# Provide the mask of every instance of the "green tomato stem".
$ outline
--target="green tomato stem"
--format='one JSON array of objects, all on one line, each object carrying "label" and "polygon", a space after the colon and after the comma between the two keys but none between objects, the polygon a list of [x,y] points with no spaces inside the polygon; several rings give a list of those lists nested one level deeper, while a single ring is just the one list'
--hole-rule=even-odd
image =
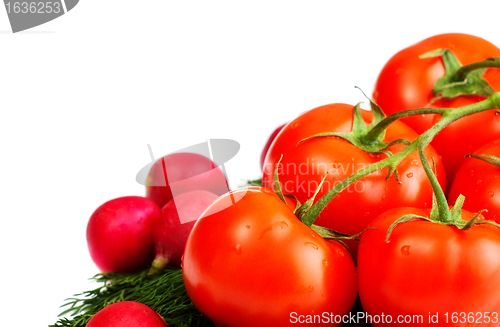
[{"label": "green tomato stem", "polygon": [[[458,108],[427,108],[407,111],[392,115],[381,121],[379,125],[387,127],[392,122],[400,118],[417,114],[430,113],[439,114],[443,117],[433,126],[414,140],[409,146],[392,156],[386,158],[359,171],[343,180],[321,197],[303,217],[303,223],[310,227],[333,198],[350,185],[373,172],[389,167],[389,174],[395,172],[399,163],[412,153],[420,148],[424,149],[440,131],[453,122],[463,117],[480,112],[500,108],[500,93],[495,93],[483,101],[470,105]],[[431,183],[438,199],[439,209],[442,222],[450,219],[445,211],[450,209],[448,209],[444,195],[438,183],[433,184],[431,180]]]},{"label": "green tomato stem", "polygon": [[467,75],[471,72],[479,69],[490,68],[500,68],[500,63],[499,58],[491,58],[478,62],[463,66],[457,70],[453,76],[453,80],[456,81],[464,81],[467,77]]},{"label": "green tomato stem", "polygon": [[425,155],[425,147],[419,146],[418,149],[420,158],[422,162],[425,171],[434,191],[438,208],[439,215],[438,216],[439,221],[446,223],[451,222],[452,218],[451,213],[449,209],[446,197],[438,181],[436,176],[433,172],[429,164]]},{"label": "green tomato stem", "polygon": [[415,109],[398,112],[388,116],[381,121],[368,132],[364,138],[367,142],[371,142],[368,140],[377,140],[378,136],[385,132],[388,126],[392,124],[395,121],[405,117],[420,115],[429,114],[434,114],[443,115],[449,108],[421,108],[419,109]]}]

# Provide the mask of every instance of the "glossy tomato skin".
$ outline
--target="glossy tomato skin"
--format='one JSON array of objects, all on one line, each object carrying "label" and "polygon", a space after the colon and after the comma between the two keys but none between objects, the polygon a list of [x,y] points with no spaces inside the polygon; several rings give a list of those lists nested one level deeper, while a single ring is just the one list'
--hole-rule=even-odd
[{"label": "glossy tomato skin", "polygon": [[[500,167],[488,163],[481,160],[469,157],[465,159],[456,176],[451,189],[449,198],[450,204],[454,203],[459,195],[462,194],[466,197],[463,208],[472,211],[477,212],[483,209],[488,210],[482,213],[485,218],[500,223]],[[491,155],[500,157],[500,139],[487,144],[475,151],[474,153]]]},{"label": "glossy tomato skin", "polygon": [[[382,70],[376,83],[373,98],[381,107],[387,115],[401,111],[426,107],[434,97],[432,89],[436,81],[444,75],[445,71],[442,59],[438,57],[420,59],[419,55],[441,48],[445,48],[451,50],[463,65],[481,61],[488,58],[500,56],[500,49],[484,39],[466,34],[443,34],[426,39],[399,52],[388,61]],[[500,118],[493,110],[472,115],[455,122],[448,126],[436,136],[432,143],[436,150],[442,155],[447,175],[447,180],[450,185],[465,155],[500,136]],[[401,119],[420,134],[431,127],[441,117],[436,115],[419,115]],[[485,98],[477,96],[463,96],[450,100],[439,100],[428,106],[433,107],[455,108],[475,103]],[[489,69],[483,76],[495,90],[500,91],[500,69]]]},{"label": "glossy tomato skin", "polygon": [[[485,314],[496,312],[497,324],[490,320],[491,326],[497,326],[500,313],[500,229],[491,225],[477,225],[466,231],[462,231],[457,228],[420,220],[414,220],[400,224],[391,232],[389,244],[385,242],[388,226],[405,214],[413,214],[428,217],[430,209],[396,208],[383,214],[372,222],[369,226],[377,228],[364,233],[361,237],[358,256],[358,283],[361,302],[364,310],[372,316],[384,314],[392,317],[394,324],[398,316],[415,315],[424,317],[422,321],[405,322],[404,326],[489,326]],[[467,314],[473,313],[477,323],[463,322],[452,323],[452,314],[463,312]],[[432,316],[439,312],[438,324],[429,322],[429,312]],[[465,220],[470,220],[475,214],[463,210],[462,215]],[[382,323],[371,323],[374,327],[386,325]],[[448,312],[448,321],[444,315]]]},{"label": "glossy tomato skin", "polygon": [[[183,275],[188,294],[196,307],[218,326],[235,327],[259,326],[266,327],[292,326],[296,312],[297,317],[316,314],[321,315],[325,312],[336,314],[348,314],[354,304],[357,292],[355,266],[347,249],[337,242],[327,242],[297,219],[289,208],[272,192],[263,188],[249,188],[234,191],[221,197],[210,206],[196,223],[188,239],[183,258]],[[317,323],[310,326],[338,326],[333,323]],[[232,201],[238,201],[228,207]]]},{"label": "glossy tomato skin", "polygon": [[[274,167],[283,154],[279,172],[279,179],[284,193],[294,194],[303,203],[313,195],[319,183],[327,171],[329,172],[322,189],[317,196],[316,201],[335,185],[357,171],[385,158],[387,156],[370,154],[354,146],[346,140],[334,137],[315,138],[295,146],[300,140],[321,132],[351,132],[353,106],[345,104],[330,104],[308,111],[285,126],[271,146],[266,158],[263,175],[263,187],[272,188]],[[429,207],[432,203],[432,188],[422,167],[418,154],[415,152],[399,164],[398,171],[401,184],[397,183],[394,175],[387,181],[388,168],[370,174],[352,185],[335,197],[320,215],[315,224],[353,235],[364,230],[369,222],[385,211],[400,206]],[[396,122],[387,129],[385,141],[391,141],[402,138],[412,142],[418,135],[402,122]],[[435,158],[437,175],[443,188],[445,184],[445,175],[440,157],[432,147],[427,147],[426,154],[428,159]],[[366,122],[371,121],[371,113],[363,110],[362,114]],[[357,241],[347,241],[355,254],[358,245]],[[404,147],[397,144],[389,149],[395,153]]]}]

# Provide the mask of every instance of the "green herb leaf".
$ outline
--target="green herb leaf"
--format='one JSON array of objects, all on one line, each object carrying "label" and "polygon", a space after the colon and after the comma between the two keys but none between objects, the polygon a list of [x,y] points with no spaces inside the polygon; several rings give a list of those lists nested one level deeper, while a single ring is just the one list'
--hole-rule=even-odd
[{"label": "green herb leaf", "polygon": [[60,314],[60,316],[70,314],[70,318],[64,317],[49,327],[84,327],[93,316],[99,311],[110,304],[122,301],[135,301],[149,306],[164,318],[170,327],[214,327],[213,323],[199,312],[192,303],[187,294],[184,285],[181,269],[166,269],[161,275],[153,276],[148,276],[148,270],[133,274],[104,273],[96,275],[91,279],[103,285],[93,290],[78,294],[73,298],[67,299],[63,307],[68,308]]}]

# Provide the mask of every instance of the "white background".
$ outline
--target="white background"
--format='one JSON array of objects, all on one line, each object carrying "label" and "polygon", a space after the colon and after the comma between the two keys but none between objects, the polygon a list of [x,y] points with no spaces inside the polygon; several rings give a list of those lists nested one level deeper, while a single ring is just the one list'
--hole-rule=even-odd
[{"label": "white background", "polygon": [[147,144],[151,144],[156,157],[211,138],[236,139],[241,145],[240,153],[226,165],[232,187],[241,186],[243,179],[260,177],[259,159],[261,148],[274,128],[306,110],[333,102],[356,103],[365,99],[353,86],[360,86],[370,95],[379,70],[396,51],[433,35],[448,32],[461,32],[478,35],[500,46],[498,21],[493,13],[500,9],[498,0],[461,4],[457,1],[345,1],[342,5],[334,1],[120,1],[116,0],[98,1],[82,0],[72,11],[56,20],[23,33],[11,34],[6,12],[0,6],[0,133],[1,151],[0,226],[2,326],[45,326],[55,322],[64,298],[91,288],[87,279],[98,272],[87,253],[85,234],[88,218],[99,205],[115,197],[144,194],[144,188],[135,182],[135,174],[150,161]]}]

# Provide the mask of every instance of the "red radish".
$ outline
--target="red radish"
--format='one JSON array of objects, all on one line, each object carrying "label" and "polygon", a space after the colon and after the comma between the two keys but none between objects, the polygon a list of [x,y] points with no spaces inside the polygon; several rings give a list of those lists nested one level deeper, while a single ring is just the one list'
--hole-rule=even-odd
[{"label": "red radish", "polygon": [[168,327],[168,326],[164,319],[157,313],[149,307],[140,303],[132,301],[124,301],[122,302],[118,302],[107,306],[94,315],[87,325],[87,327]]},{"label": "red radish", "polygon": [[221,169],[214,164],[211,160],[201,155],[192,153],[175,153],[166,156],[157,161],[151,168],[146,183],[146,197],[157,203],[160,208],[164,206],[172,198],[182,193],[194,190],[206,190],[216,194],[221,195],[228,192],[228,188],[225,176]]},{"label": "red radish", "polygon": [[151,266],[150,274],[156,274],[161,272],[168,265],[175,267],[180,267],[182,254],[183,254],[187,239],[196,221],[210,204],[217,198],[217,195],[207,191],[201,190],[196,190],[181,194],[168,202],[162,209],[160,215],[156,221],[154,227],[154,237],[156,256]]},{"label": "red radish", "polygon": [[265,160],[266,155],[272,143],[276,137],[277,135],[283,128],[286,124],[283,124],[275,129],[271,135],[269,137],[261,153],[260,162],[261,169],[263,169],[263,167]]},{"label": "red radish", "polygon": [[87,231],[87,241],[90,254],[92,259],[99,269],[104,272],[112,272],[127,273],[139,271],[146,268],[154,257],[153,225],[155,219],[160,215],[160,209],[154,202],[144,197],[129,196],[119,198],[106,202],[95,211],[88,222]]}]

